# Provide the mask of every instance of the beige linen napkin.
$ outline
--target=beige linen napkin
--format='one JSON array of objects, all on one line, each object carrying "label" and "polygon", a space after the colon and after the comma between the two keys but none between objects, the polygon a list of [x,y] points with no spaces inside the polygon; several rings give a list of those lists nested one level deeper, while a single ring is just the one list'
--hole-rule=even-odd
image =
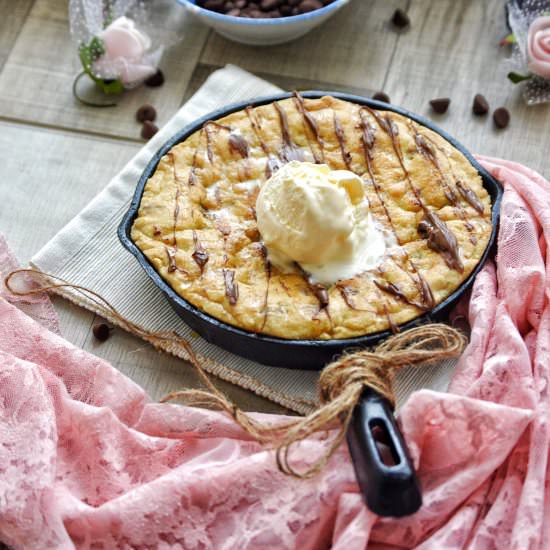
[{"label": "beige linen napkin", "polygon": [[[159,289],[150,281],[133,256],[122,247],[117,236],[117,228],[129,204],[140,176],[149,160],[162,145],[179,130],[203,115],[233,102],[267,95],[281,91],[277,87],[237,67],[229,65],[212,73],[200,89],[140,151],[91,203],[68,224],[31,259],[32,265],[41,270],[93,290],[108,300],[125,318],[153,332],[175,330],[191,343],[209,373],[247,389],[299,413],[307,413],[316,403],[317,372],[268,367],[239,357],[205,341],[190,329],[174,312]],[[396,389],[398,404],[402,404],[412,391],[424,387],[444,391],[447,387],[455,361],[448,361],[439,366],[408,370],[399,374]],[[98,312],[96,305],[73,290],[59,289],[58,294],[92,311]],[[163,346],[166,351],[185,359],[189,358],[183,347],[168,343]],[[108,318],[114,324],[118,324],[116,318]]]}]

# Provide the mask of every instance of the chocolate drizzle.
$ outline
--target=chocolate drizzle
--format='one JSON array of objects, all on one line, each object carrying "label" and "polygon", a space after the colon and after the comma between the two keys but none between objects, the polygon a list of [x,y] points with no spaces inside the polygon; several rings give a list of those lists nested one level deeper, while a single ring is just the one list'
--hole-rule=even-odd
[{"label": "chocolate drizzle", "polygon": [[278,102],[274,102],[273,104],[278,114],[283,142],[283,144],[279,152],[279,156],[283,162],[290,162],[293,160],[303,161],[304,158],[302,150],[292,142],[290,135],[288,124],[288,120],[285,112]]},{"label": "chocolate drizzle", "polygon": [[265,175],[267,179],[271,177],[273,173],[277,171],[282,165],[278,158],[271,154],[267,146],[262,137],[262,132],[261,125],[254,112],[253,107],[247,106],[245,111],[249,120],[254,133],[259,142],[262,149],[267,158],[265,170]]},{"label": "chocolate drizzle", "polygon": [[167,255],[169,264],[168,268],[168,272],[171,273],[177,270],[177,266],[175,257],[176,251],[176,249],[167,247],[165,247],[165,248]]},{"label": "chocolate drizzle", "polygon": [[211,145],[211,134],[208,125],[208,123],[206,123],[203,128],[205,132],[206,138],[206,142],[207,156],[209,160],[209,161],[212,165],[214,159],[213,157],[213,153]]},{"label": "chocolate drizzle", "polygon": [[436,154],[433,148],[429,143],[424,136],[417,132],[416,128],[409,121],[409,125],[414,134],[415,142],[418,152],[430,160],[437,168],[440,173],[441,171],[437,158]]},{"label": "chocolate drizzle", "polygon": [[385,314],[387,318],[388,323],[390,327],[392,334],[398,334],[400,331],[399,327],[394,323],[391,317],[387,304],[384,303],[383,307],[384,307]]},{"label": "chocolate drizzle", "polygon": [[457,199],[457,195],[447,182],[438,160],[435,150],[429,139],[419,133],[411,121],[409,121],[409,127],[413,133],[417,151],[423,156],[428,159],[439,175],[442,188],[445,196],[465,225],[470,235],[470,241],[474,246],[478,243],[474,234],[474,227],[467,218],[467,215],[464,209]]},{"label": "chocolate drizzle", "polygon": [[265,142],[263,141],[261,133],[261,127],[259,122],[254,112],[254,109],[250,106],[245,107],[245,111],[249,120],[254,133],[256,136],[265,155],[269,157],[269,151]]},{"label": "chocolate drizzle", "polygon": [[249,147],[248,143],[245,138],[238,134],[234,133],[229,134],[228,142],[230,150],[239,154],[243,158],[247,158],[249,154]]},{"label": "chocolate drizzle", "polygon": [[[463,265],[460,259],[457,241],[455,235],[450,231],[446,225],[435,213],[430,211],[424,203],[419,192],[414,185],[404,163],[401,149],[397,140],[398,134],[396,125],[389,119],[389,115],[386,115],[385,119],[368,107],[363,108],[367,110],[375,117],[381,127],[390,136],[393,148],[395,152],[406,179],[416,199],[417,203],[422,209],[428,222],[430,229],[427,228],[428,236],[428,246],[441,254],[449,267],[463,273]],[[385,123],[380,123],[382,119]]]},{"label": "chocolate drizzle", "polygon": [[316,122],[314,118],[307,110],[302,96],[296,91],[294,91],[294,100],[298,111],[302,114],[305,126],[309,127],[315,138],[319,147],[320,153],[320,158],[312,147],[311,149],[316,163],[325,163],[324,152],[324,142],[319,133],[319,130]]},{"label": "chocolate drizzle", "polygon": [[460,181],[456,181],[456,186],[459,191],[463,197],[478,213],[483,214],[485,209],[475,192],[474,192],[468,187]]},{"label": "chocolate drizzle", "polygon": [[359,291],[355,288],[346,285],[340,282],[336,284],[336,287],[340,293],[344,301],[349,308],[356,311],[373,311],[372,309],[364,308],[357,307],[352,298],[357,295]]},{"label": "chocolate drizzle", "polygon": [[351,154],[346,149],[345,137],[343,129],[337,116],[335,111],[333,115],[335,133],[339,144],[343,160],[348,170],[351,170]]},{"label": "chocolate drizzle", "polygon": [[194,253],[192,253],[192,257],[195,262],[199,267],[202,274],[204,270],[204,266],[205,266],[209,259],[209,255],[203,247],[201,243],[195,230],[193,230]]},{"label": "chocolate drizzle", "polygon": [[177,229],[177,225],[179,214],[179,201],[181,193],[179,182],[177,174],[174,156],[172,152],[169,152],[167,155],[170,161],[172,168],[174,180],[176,188],[173,218],[173,236],[172,238],[173,246],[176,247],[177,241],[176,237]]},{"label": "chocolate drizzle", "polygon": [[353,310],[359,310],[355,305],[352,300],[352,296],[357,293],[351,288],[345,285],[341,284],[336,284],[337,287],[344,301],[349,308]]},{"label": "chocolate drizzle", "polygon": [[420,273],[415,269],[420,285],[422,301],[427,310],[432,309],[436,304],[431,288],[428,283]]},{"label": "chocolate drizzle", "polygon": [[235,274],[234,270],[227,269],[223,269],[223,274],[225,286],[225,293],[231,305],[236,305],[239,295],[238,286],[234,279],[235,278]]},{"label": "chocolate drizzle", "polygon": [[197,159],[199,151],[201,138],[204,132],[204,128],[201,128],[198,139],[198,143],[193,154],[192,164],[189,172],[188,181],[188,186],[194,186],[197,182],[196,174],[195,173],[197,165]]},{"label": "chocolate drizzle", "polygon": [[391,136],[393,133],[392,128],[388,126],[388,120],[387,115],[385,119],[379,112],[370,108],[366,106],[363,106],[362,109],[367,111],[374,117],[381,129],[387,133]]},{"label": "chocolate drizzle", "polygon": [[222,124],[214,120],[210,120],[205,122],[204,127],[209,126],[211,125],[216,127],[219,129],[225,130],[230,132],[232,131],[231,127]]},{"label": "chocolate drizzle", "polygon": [[319,301],[320,309],[325,309],[329,304],[329,298],[327,289],[322,285],[318,283],[313,283],[310,281],[308,281],[309,286],[313,293]]},{"label": "chocolate drizzle", "polygon": [[423,201],[419,192],[414,185],[411,179],[410,174],[405,166],[401,148],[398,142],[399,131],[397,125],[390,119],[388,114],[386,114],[385,119],[379,116],[378,121],[383,120],[384,122],[381,127],[387,133],[391,140],[393,148],[409,186],[413,193],[417,205],[425,211],[429,211]]},{"label": "chocolate drizzle", "polygon": [[312,282],[311,275],[302,268],[299,263],[295,262],[295,266],[305,280],[310,290],[318,300],[320,309],[324,309],[328,307],[329,303],[329,296],[326,287],[319,283]]},{"label": "chocolate drizzle", "polygon": [[459,253],[458,244],[455,235],[450,231],[445,223],[439,217],[435,212],[426,212],[426,218],[420,222],[418,229],[420,234],[425,235],[427,239],[427,243],[428,247],[440,253],[449,267],[462,273],[464,269]]},{"label": "chocolate drizzle", "polygon": [[362,131],[361,140],[362,138],[363,148],[367,170],[369,177],[373,184],[377,197],[383,208],[389,224],[399,244],[401,244],[398,237],[390,215],[386,205],[381,196],[381,189],[374,175],[373,165],[372,167],[373,151],[376,139],[375,134],[375,128],[371,125],[366,117],[363,109],[359,110],[360,119],[360,123],[359,125]]},{"label": "chocolate drizzle", "polygon": [[373,279],[374,284],[381,290],[394,296],[410,305],[425,311],[429,310],[432,306],[412,300],[405,295],[398,286],[393,283],[386,281],[382,282],[375,279]]},{"label": "chocolate drizzle", "polygon": [[211,145],[211,139],[210,126],[214,126],[217,130],[223,130],[231,132],[232,130],[230,127],[219,123],[213,120],[206,121],[203,126],[203,129],[206,135],[206,141],[207,155],[210,163],[213,163],[214,157]]},{"label": "chocolate drizzle", "polygon": [[177,188],[175,196],[175,204],[173,218],[173,245],[176,246],[177,242],[176,234],[177,232],[177,223],[179,215],[179,201],[181,193],[180,189],[178,188]]},{"label": "chocolate drizzle", "polygon": [[[373,151],[376,139],[376,130],[370,123],[365,114],[365,110],[361,109],[359,112],[360,120],[359,126],[362,131],[361,139],[362,139],[364,155],[368,173],[373,185],[378,199],[381,204],[396,240],[400,246],[406,260],[409,264],[416,275],[416,279],[413,278],[413,282],[417,287],[422,300],[422,305],[421,309],[431,309],[435,304],[435,300],[433,294],[429,285],[417,268],[404,249],[393,224],[391,217],[382,196],[380,187],[376,179],[372,165]],[[388,127],[386,121],[380,117],[379,125],[385,128]],[[369,112],[374,113],[374,111],[369,110]]]},{"label": "chocolate drizzle", "polygon": [[359,114],[360,118],[360,122],[359,126],[362,131],[362,135],[361,137],[363,145],[364,153],[369,171],[369,176],[372,169],[370,163],[373,157],[373,150],[375,143],[375,128],[371,126],[369,122],[366,118],[363,110],[360,110]]}]

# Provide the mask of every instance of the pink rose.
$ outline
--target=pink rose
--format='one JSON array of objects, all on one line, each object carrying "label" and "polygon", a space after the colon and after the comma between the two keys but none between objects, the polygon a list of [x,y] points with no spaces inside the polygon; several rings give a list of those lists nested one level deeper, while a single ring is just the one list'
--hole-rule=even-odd
[{"label": "pink rose", "polygon": [[147,35],[136,28],[133,20],[125,17],[118,17],[97,36],[102,40],[105,51],[95,62],[93,68],[95,73],[105,79],[121,79],[124,85],[131,85],[136,84],[157,72],[156,67],[149,58],[147,51],[151,46],[151,40]]},{"label": "pink rose", "polygon": [[550,16],[541,16],[534,20],[531,24],[528,31],[528,67],[531,72],[544,78],[550,78]]}]

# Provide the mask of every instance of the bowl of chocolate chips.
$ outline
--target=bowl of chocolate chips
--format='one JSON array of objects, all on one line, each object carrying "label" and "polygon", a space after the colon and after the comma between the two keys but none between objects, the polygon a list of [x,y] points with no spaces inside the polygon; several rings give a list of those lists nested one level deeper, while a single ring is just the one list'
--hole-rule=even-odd
[{"label": "bowl of chocolate chips", "polygon": [[305,34],[328,19],[350,0],[177,0],[204,23],[211,27],[224,37],[237,42],[253,45],[272,45],[291,41]]}]

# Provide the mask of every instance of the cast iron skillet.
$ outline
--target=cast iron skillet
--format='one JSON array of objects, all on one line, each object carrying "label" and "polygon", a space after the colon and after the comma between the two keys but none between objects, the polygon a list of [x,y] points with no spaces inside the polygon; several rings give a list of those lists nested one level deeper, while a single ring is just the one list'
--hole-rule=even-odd
[{"label": "cast iron skillet", "polygon": [[[174,145],[183,141],[209,120],[215,120],[250,106],[257,106],[292,97],[292,93],[281,93],[271,96],[237,103],[211,113],[182,129],[162,146],[148,164],[139,180],[132,202],[118,229],[118,235],[124,247],[133,254],[152,281],[162,290],[171,305],[186,324],[208,341],[241,356],[270,366],[303,369],[320,369],[346,349],[369,347],[392,335],[389,330],[364,336],[340,340],[289,340],[252,333],[222,322],[199,310],[181,297],[164,281],[130,237],[131,227],[137,215],[145,185],[154,172],[160,160]],[[367,387],[355,409],[347,439],[359,485],[369,508],[379,515],[400,517],[414,513],[422,503],[420,488],[404,441],[396,425],[389,402]],[[403,330],[422,324],[445,319],[460,297],[468,290],[487,259],[495,242],[502,194],[502,187],[473,157],[463,146],[429,121],[404,109],[389,104],[344,93],[325,91],[300,92],[304,98],[318,98],[327,95],[377,109],[392,111],[405,116],[439,134],[464,155],[480,174],[492,201],[492,232],[486,249],[474,271],[449,297],[428,312],[399,326]],[[388,446],[393,465],[382,459],[377,442],[381,437]]]}]

